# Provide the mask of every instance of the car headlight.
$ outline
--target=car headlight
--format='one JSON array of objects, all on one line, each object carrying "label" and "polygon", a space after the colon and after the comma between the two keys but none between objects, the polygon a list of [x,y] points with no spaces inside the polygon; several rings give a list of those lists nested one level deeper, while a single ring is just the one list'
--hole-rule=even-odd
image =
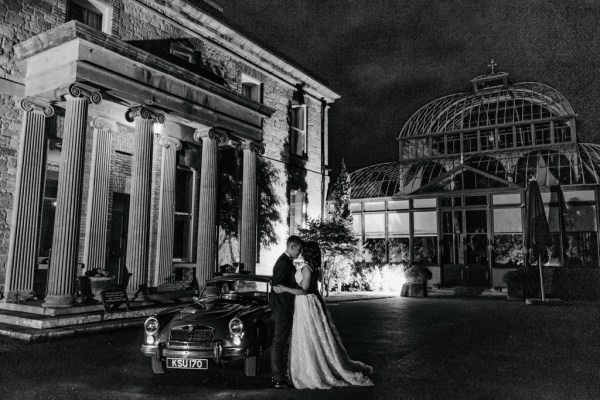
[{"label": "car headlight", "polygon": [[145,322],[144,326],[146,333],[150,335],[157,332],[159,328],[159,324],[158,320],[154,317],[149,317]]},{"label": "car headlight", "polygon": [[244,331],[244,325],[242,321],[239,318],[235,317],[229,323],[229,330],[231,334],[236,335],[241,335]]}]

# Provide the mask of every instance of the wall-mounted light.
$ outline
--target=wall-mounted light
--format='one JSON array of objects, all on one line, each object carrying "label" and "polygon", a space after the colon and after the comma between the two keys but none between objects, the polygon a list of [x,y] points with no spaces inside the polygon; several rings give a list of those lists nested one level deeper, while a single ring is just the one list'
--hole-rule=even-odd
[{"label": "wall-mounted light", "polygon": [[162,132],[164,125],[158,122],[154,122],[153,127],[153,132],[154,134],[158,134],[162,133]]}]

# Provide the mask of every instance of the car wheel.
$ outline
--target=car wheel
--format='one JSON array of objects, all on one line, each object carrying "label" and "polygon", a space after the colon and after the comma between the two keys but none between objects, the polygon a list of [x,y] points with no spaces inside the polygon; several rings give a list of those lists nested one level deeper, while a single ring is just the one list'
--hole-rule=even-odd
[{"label": "car wheel", "polygon": [[151,357],[151,363],[154,374],[164,374],[165,372],[165,368],[163,363],[159,358],[155,357]]}]

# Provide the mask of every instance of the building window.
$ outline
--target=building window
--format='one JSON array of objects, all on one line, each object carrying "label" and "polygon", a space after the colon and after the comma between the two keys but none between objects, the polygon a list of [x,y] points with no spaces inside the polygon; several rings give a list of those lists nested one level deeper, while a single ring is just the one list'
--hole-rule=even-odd
[{"label": "building window", "polygon": [[305,228],[305,193],[301,191],[297,190],[291,192],[290,197],[290,235],[296,235],[299,233],[298,228]]},{"label": "building window", "polygon": [[67,5],[67,21],[76,20],[81,22],[95,29],[100,30],[106,33],[110,33],[111,11],[111,7],[101,2],[94,0],[68,0]]},{"label": "building window", "polygon": [[307,124],[306,120],[307,116],[305,105],[300,105],[296,106],[292,106],[291,113],[291,126],[290,153],[298,156],[305,156],[307,152],[306,128]]},{"label": "building window", "polygon": [[262,102],[262,83],[255,79],[244,74],[242,74],[242,95],[253,100],[258,102]]},{"label": "building window", "polygon": [[175,216],[173,258],[176,261],[192,262],[192,248],[193,224],[194,218],[193,209],[194,211],[195,172],[189,168],[178,167],[176,172],[175,193]]},{"label": "building window", "polygon": [[39,252],[38,256],[41,258],[45,258],[49,259],[51,256],[51,252],[54,228],[57,192],[59,173],[57,170],[51,170],[47,169],[46,173],[42,203],[41,217],[40,238]]}]

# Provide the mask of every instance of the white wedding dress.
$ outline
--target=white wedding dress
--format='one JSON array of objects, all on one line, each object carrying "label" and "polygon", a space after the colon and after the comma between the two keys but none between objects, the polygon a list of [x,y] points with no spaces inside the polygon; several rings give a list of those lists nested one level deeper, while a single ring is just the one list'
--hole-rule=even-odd
[{"label": "white wedding dress", "polygon": [[[374,382],[368,377],[372,372],[372,367],[360,362],[351,360],[348,356],[329,314],[322,303],[318,293],[316,279],[312,279],[307,295],[296,295],[290,353],[290,375],[294,386],[298,389],[327,389],[337,386],[347,386],[351,385],[372,386]],[[295,278],[300,286],[302,282],[302,275],[301,270],[297,270]]]}]

